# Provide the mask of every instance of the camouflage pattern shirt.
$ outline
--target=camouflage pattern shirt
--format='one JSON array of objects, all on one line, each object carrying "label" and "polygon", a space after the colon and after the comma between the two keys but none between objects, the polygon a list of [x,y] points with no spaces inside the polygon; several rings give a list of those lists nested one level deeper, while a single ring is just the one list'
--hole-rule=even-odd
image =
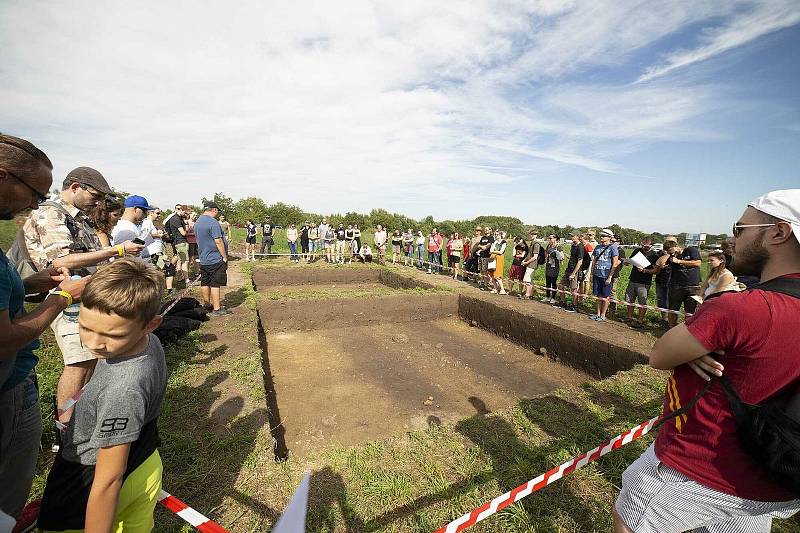
[{"label": "camouflage pattern shirt", "polygon": [[67,204],[60,198],[42,203],[38,209],[32,211],[25,221],[23,228],[26,246],[33,262],[40,270],[45,268],[55,260],[69,254],[100,250],[102,246],[95,231],[81,211],[75,207]]}]

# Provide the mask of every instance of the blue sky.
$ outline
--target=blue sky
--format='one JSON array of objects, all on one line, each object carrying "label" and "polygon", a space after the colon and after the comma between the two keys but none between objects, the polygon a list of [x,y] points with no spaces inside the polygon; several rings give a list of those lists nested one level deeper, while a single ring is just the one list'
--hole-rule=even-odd
[{"label": "blue sky", "polygon": [[73,166],[94,165],[118,188],[145,195],[154,203],[195,202],[218,191],[237,198],[260,195],[266,202],[285,201],[315,212],[367,211],[376,206],[418,217],[469,218],[483,214],[514,215],[529,223],[569,225],[612,224],[666,232],[725,232],[750,199],[770,189],[800,187],[800,4],[794,0],[633,2],[482,1],[458,2],[237,2],[104,2],[102,11],[92,2],[51,3],[8,0],[0,4],[0,130],[32,139],[51,156],[59,181]]}]

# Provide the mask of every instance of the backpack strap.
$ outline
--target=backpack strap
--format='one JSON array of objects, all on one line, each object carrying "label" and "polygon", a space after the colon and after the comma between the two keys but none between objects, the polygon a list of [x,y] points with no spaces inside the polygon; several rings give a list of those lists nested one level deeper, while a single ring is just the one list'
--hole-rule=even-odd
[{"label": "backpack strap", "polygon": [[709,389],[713,383],[713,380],[709,380],[697,394],[687,403],[682,407],[659,419],[653,427],[652,429],[656,429],[668,421],[679,416],[684,414],[692,409],[700,399]]},{"label": "backpack strap", "polygon": [[776,292],[792,296],[796,298],[800,298],[800,278],[795,278],[779,277],[757,284],[749,290],[763,290],[772,292]]}]

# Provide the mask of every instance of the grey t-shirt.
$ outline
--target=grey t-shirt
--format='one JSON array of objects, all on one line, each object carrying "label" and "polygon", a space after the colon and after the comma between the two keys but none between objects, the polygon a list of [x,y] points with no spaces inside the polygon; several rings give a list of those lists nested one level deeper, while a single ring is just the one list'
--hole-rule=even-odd
[{"label": "grey t-shirt", "polygon": [[158,417],[166,388],[167,372],[164,351],[156,335],[150,334],[147,345],[141,354],[119,359],[98,359],[92,378],[84,389],[63,437],[62,451],[64,459],[85,465],[95,465],[98,448],[136,442],[142,427]]}]

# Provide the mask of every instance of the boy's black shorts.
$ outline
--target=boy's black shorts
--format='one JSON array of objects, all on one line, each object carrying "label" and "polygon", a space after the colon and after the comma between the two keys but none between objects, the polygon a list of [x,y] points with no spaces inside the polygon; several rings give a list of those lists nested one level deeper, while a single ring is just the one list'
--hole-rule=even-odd
[{"label": "boy's black shorts", "polygon": [[216,287],[222,287],[227,285],[227,262],[221,261],[211,265],[200,265],[200,278],[201,286]]}]

